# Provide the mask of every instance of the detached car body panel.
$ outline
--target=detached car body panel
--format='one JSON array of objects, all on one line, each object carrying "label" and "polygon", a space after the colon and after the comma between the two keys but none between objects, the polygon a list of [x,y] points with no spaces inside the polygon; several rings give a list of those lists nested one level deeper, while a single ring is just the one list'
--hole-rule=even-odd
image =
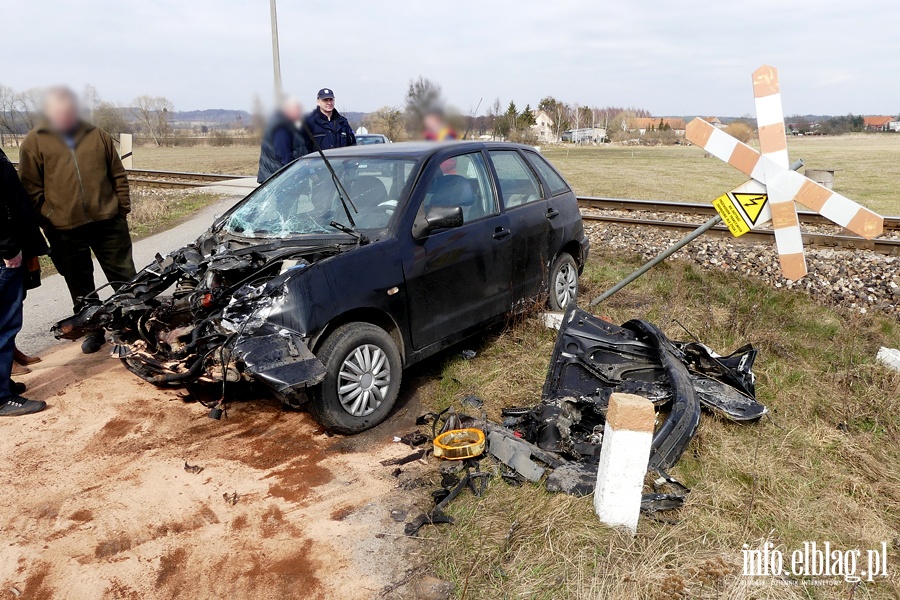
[{"label": "detached car body panel", "polygon": [[[400,373],[392,373],[393,344],[404,368],[475,333],[548,290],[551,265],[562,255],[570,256],[580,272],[589,249],[573,192],[551,166],[530,147],[502,143],[455,142],[376,145],[327,151],[328,162],[311,155],[291,163],[225,214],[196,242],[150,264],[108,300],[54,326],[57,337],[74,339],[99,326],[113,331],[114,351],[133,372],[156,384],[184,384],[247,379],[261,381],[289,403],[304,402],[306,388],[331,386],[351,416],[387,416],[375,409],[395,395]],[[369,328],[369,337],[351,348],[344,343],[358,323],[372,324],[391,337],[387,342]],[[333,429],[351,431],[356,426],[336,424]]]}]

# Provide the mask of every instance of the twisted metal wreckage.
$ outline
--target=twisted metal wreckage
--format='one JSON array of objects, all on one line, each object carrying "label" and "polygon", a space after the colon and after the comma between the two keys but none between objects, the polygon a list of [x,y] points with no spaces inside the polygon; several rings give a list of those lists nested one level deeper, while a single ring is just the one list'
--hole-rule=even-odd
[{"label": "twisted metal wreckage", "polygon": [[[678,342],[668,339],[653,323],[634,319],[618,327],[571,305],[562,320],[539,405],[532,407],[503,409],[504,422],[499,424],[463,415],[459,419],[462,427],[483,427],[488,433],[488,452],[513,471],[503,477],[537,482],[550,470],[545,482],[547,490],[583,496],[594,491],[607,408],[611,394],[617,392],[641,395],[651,400],[658,410],[658,424],[653,440],[647,472],[656,475],[653,492],[643,496],[641,509],[649,513],[681,507],[689,490],[668,474],[687,448],[700,423],[702,407],[729,420],[740,422],[756,421],[767,413],[767,408],[755,399],[755,378],[752,369],[758,350],[747,344],[728,356],[721,356],[700,342]],[[444,490],[454,498],[466,484],[475,494],[481,491],[472,478],[482,475],[478,466],[467,460],[464,479],[452,489]],[[445,498],[421,523],[449,522],[441,511],[446,504]]]},{"label": "twisted metal wreckage", "polygon": [[[209,232],[192,244],[154,261],[104,303],[92,306],[54,326],[53,332],[60,339],[77,339],[90,331],[105,327],[113,332],[113,355],[120,357],[129,370],[155,385],[178,385],[208,382],[254,380],[264,383],[283,401],[296,405],[307,386],[321,382],[326,368],[312,353],[298,331],[307,329],[295,321],[302,312],[295,309],[298,303],[307,301],[308,288],[293,282],[294,277],[313,264],[355,246],[355,244],[310,246],[308,241],[277,240],[251,246],[222,246],[214,233]],[[174,290],[170,296],[160,295],[174,285]]]}]

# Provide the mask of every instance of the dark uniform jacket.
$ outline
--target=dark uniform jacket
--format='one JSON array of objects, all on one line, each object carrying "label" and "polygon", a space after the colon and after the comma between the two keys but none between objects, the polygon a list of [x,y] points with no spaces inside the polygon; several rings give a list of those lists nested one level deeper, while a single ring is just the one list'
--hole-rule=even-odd
[{"label": "dark uniform jacket", "polygon": [[[356,145],[356,137],[347,119],[336,110],[332,111],[332,117],[329,121],[318,107],[305,118],[304,134],[307,138],[311,135],[321,150]],[[308,151],[313,152],[317,151],[316,144],[308,140]]]}]

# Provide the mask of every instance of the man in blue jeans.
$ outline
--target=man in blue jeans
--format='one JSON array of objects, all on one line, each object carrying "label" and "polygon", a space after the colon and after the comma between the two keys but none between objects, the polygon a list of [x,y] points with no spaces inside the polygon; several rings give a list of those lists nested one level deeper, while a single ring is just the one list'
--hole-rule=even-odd
[{"label": "man in blue jeans", "polygon": [[23,316],[22,309],[25,289],[23,255],[31,258],[47,253],[46,245],[38,227],[34,208],[20,182],[15,169],[0,149],[0,260],[0,350],[0,416],[17,416],[39,412],[47,406],[45,402],[26,399],[19,395],[25,391],[24,384],[12,382],[11,375],[16,336],[21,329]]}]

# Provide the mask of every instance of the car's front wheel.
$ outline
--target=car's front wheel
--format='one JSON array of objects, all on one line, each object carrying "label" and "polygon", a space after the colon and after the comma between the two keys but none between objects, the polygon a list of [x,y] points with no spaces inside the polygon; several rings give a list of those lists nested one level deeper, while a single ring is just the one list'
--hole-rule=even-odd
[{"label": "car's front wheel", "polygon": [[579,290],[578,273],[578,267],[576,261],[570,254],[563,252],[556,258],[551,267],[549,275],[549,304],[552,311],[564,311],[570,303],[575,301]]},{"label": "car's front wheel", "polygon": [[324,380],[312,389],[310,395],[310,411],[320,424],[334,432],[349,434],[360,432],[375,426],[386,418],[398,395],[401,378],[402,364],[399,352],[394,341],[386,331],[372,324],[361,322],[352,322],[337,328],[321,345],[316,354],[327,370]]}]

